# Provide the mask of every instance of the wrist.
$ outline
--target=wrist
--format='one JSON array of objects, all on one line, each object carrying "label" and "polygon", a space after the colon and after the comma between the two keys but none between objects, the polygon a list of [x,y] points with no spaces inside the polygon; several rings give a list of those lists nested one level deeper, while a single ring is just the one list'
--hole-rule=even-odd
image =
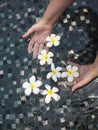
[{"label": "wrist", "polygon": [[45,24],[46,24],[52,28],[52,26],[55,24],[50,20],[49,20],[43,16],[41,19],[41,21]]}]

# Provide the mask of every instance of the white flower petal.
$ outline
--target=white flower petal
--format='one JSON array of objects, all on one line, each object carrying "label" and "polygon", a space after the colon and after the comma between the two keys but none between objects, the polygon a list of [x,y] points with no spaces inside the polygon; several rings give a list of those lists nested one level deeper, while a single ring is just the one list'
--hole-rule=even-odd
[{"label": "white flower petal", "polygon": [[40,60],[40,65],[43,65],[47,62],[45,60]]},{"label": "white flower petal", "polygon": [[43,59],[43,55],[39,54],[38,57],[39,61],[41,59]]},{"label": "white flower petal", "polygon": [[52,73],[50,72],[49,72],[46,77],[48,80],[51,76],[52,78]]},{"label": "white flower petal", "polygon": [[39,94],[39,88],[34,88],[33,91],[34,94]]},{"label": "white flower petal", "polygon": [[72,69],[74,71],[78,71],[78,67],[77,66],[73,66]]},{"label": "white flower petal", "polygon": [[61,76],[62,78],[66,78],[68,76],[67,72],[62,72]]},{"label": "white flower petal", "polygon": [[57,71],[61,71],[63,69],[61,67],[57,67],[56,69]]},{"label": "white flower petal", "polygon": [[39,87],[42,85],[42,82],[38,80],[37,80],[35,84],[38,88]]},{"label": "white flower petal", "polygon": [[25,89],[25,93],[28,97],[31,93],[31,89],[29,88],[27,89]]},{"label": "white flower petal", "polygon": [[36,79],[36,78],[37,77],[33,76],[29,78],[30,83],[34,83]]},{"label": "white flower petal", "polygon": [[47,104],[50,103],[51,99],[51,96],[47,95],[45,98],[45,101]]},{"label": "white flower petal", "polygon": [[47,90],[44,90],[42,93],[42,95],[47,95]]},{"label": "white flower petal", "polygon": [[27,88],[30,86],[30,83],[26,82],[25,81],[22,85],[22,87],[26,89]]},{"label": "white flower petal", "polygon": [[46,55],[46,53],[47,55],[46,50],[43,50],[41,51],[42,55]]},{"label": "white flower petal", "polygon": [[68,76],[68,82],[72,82],[74,80],[73,76]]},{"label": "white flower petal", "polygon": [[61,77],[61,73],[59,71],[57,74],[58,79],[59,78]]},{"label": "white flower petal", "polygon": [[49,57],[53,57],[55,55],[51,52],[49,52],[48,55]]},{"label": "white flower petal", "polygon": [[53,61],[50,57],[47,61],[48,64],[51,64]]},{"label": "white flower petal", "polygon": [[56,37],[56,40],[60,40],[60,36],[58,34]]},{"label": "white flower petal", "polygon": [[53,94],[52,96],[55,101],[58,101],[60,98],[61,97],[57,94]]},{"label": "white flower petal", "polygon": [[72,69],[72,66],[71,65],[67,65],[66,68],[68,71]]},{"label": "white flower petal", "polygon": [[52,88],[53,92],[58,92],[60,90],[58,88],[54,87]]},{"label": "white flower petal", "polygon": [[51,34],[51,38],[55,38],[57,36],[55,34]]},{"label": "white flower petal", "polygon": [[54,46],[58,46],[60,43],[61,42],[57,41],[54,43]]},{"label": "white flower petal", "polygon": [[51,42],[47,42],[46,46],[48,47],[52,47],[53,44]]},{"label": "white flower petal", "polygon": [[45,84],[45,88],[48,90],[52,89],[51,88],[51,86],[47,84]]},{"label": "white flower petal", "polygon": [[79,73],[78,72],[74,72],[73,76],[74,74],[74,77],[79,77]]},{"label": "white flower petal", "polygon": [[51,37],[49,35],[46,39],[46,41],[50,41],[51,39]]},{"label": "white flower petal", "polygon": [[57,76],[54,76],[53,74],[52,78],[56,83],[57,81]]}]

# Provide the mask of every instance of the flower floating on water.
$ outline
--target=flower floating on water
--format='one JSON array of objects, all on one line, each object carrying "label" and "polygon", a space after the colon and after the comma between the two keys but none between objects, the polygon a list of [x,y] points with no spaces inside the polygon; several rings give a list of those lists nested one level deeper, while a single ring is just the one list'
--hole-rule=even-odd
[{"label": "flower floating on water", "polygon": [[62,73],[62,77],[61,75],[62,78],[67,78],[68,82],[73,82],[74,78],[79,77],[78,67],[77,66],[67,65],[66,68],[67,71]]},{"label": "flower floating on water", "polygon": [[52,34],[46,38],[47,43],[47,47],[52,47],[54,44],[54,46],[58,46],[60,43],[60,36],[53,34]]},{"label": "flower floating on water", "polygon": [[44,65],[47,61],[48,64],[51,64],[53,60],[52,61],[52,57],[55,55],[51,52],[48,52],[47,54],[46,50],[42,50],[41,52],[42,53],[38,55],[38,59],[40,60],[40,65]]},{"label": "flower floating on water", "polygon": [[51,73],[50,71],[47,75],[47,79],[51,78],[56,82],[57,82],[57,78],[60,78],[61,74],[60,71],[63,69],[60,67],[56,67],[55,69],[55,66],[52,62],[51,67]]},{"label": "flower floating on water", "polygon": [[25,90],[25,94],[29,96],[31,93],[32,92],[35,94],[39,94],[39,88],[42,84],[42,82],[38,80],[37,81],[35,76],[33,76],[29,78],[29,82],[24,82],[22,86]]},{"label": "flower floating on water", "polygon": [[59,101],[60,97],[58,94],[55,94],[59,91],[58,88],[55,87],[51,88],[51,86],[47,84],[45,85],[46,91],[45,89],[42,93],[42,95],[46,95],[45,100],[46,103],[51,103],[49,102],[53,99],[52,98],[56,101]]}]

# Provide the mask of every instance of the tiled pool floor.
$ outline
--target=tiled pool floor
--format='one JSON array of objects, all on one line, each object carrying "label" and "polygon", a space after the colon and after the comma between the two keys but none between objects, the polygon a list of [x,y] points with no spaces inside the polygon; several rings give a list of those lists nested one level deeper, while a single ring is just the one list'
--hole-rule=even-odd
[{"label": "tiled pool floor", "polygon": [[[7,1],[5,0],[1,0],[0,3],[0,130],[62,130],[98,130],[98,78],[97,78],[86,86],[80,89],[73,93],[71,91],[71,86],[67,86],[67,88],[62,87],[64,86],[59,86],[51,80],[46,81],[46,75],[49,70],[49,65],[40,66],[38,60],[33,59],[32,55],[29,55],[27,51],[28,39],[22,39],[21,37],[26,30],[41,17],[43,13],[48,2],[45,0],[22,0],[24,1],[16,0],[11,0]],[[52,48],[52,50],[55,55],[54,62],[56,65],[63,66],[62,62],[69,60],[82,64],[87,64],[93,62],[95,58],[96,54],[96,48],[98,48],[98,32],[97,34],[98,26],[98,17],[91,8],[91,6],[88,7],[87,0],[77,0],[62,16],[58,22],[53,28],[53,32],[61,36],[61,45],[56,48]],[[59,93],[61,97],[60,101],[56,102],[51,102],[50,104],[46,104],[42,95],[41,94],[37,95],[31,94],[30,96],[26,96],[22,87],[23,82],[27,81],[31,75],[35,75],[39,79],[43,81],[43,86],[47,83],[53,86],[53,85],[59,88]],[[72,50],[76,53],[72,54],[69,54],[70,50]],[[68,21],[65,25],[63,22],[64,19]]]}]

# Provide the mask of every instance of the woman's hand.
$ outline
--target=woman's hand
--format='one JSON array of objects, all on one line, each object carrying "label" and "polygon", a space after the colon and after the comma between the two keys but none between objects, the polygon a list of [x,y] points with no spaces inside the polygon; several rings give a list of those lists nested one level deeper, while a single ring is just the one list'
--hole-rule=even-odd
[{"label": "woman's hand", "polygon": [[89,64],[91,65],[85,65],[83,69],[81,71],[81,65],[79,66],[80,70],[80,76],[74,80],[74,84],[72,88],[72,92],[73,92],[78,89],[82,87],[90,82],[95,78],[98,76],[98,73],[95,72],[97,71],[93,66],[93,64]]},{"label": "woman's hand", "polygon": [[70,84],[67,82],[60,82],[59,85],[72,85],[73,87],[72,88],[72,92],[73,92],[78,89],[82,87],[90,82],[95,78],[98,76],[98,69],[97,65],[93,64],[86,65],[82,65],[76,64],[72,62],[68,62],[68,64],[74,65],[78,67],[79,69],[80,76],[79,77],[74,79],[74,81]]},{"label": "woman's hand", "polygon": [[41,19],[41,20],[32,26],[22,37],[25,38],[33,34],[33,37],[31,38],[29,43],[28,44],[28,53],[32,53],[33,50],[33,57],[36,58],[43,48],[44,46],[45,41],[46,43],[46,38],[49,34],[50,35],[52,27],[51,25],[48,25],[44,19]]}]

